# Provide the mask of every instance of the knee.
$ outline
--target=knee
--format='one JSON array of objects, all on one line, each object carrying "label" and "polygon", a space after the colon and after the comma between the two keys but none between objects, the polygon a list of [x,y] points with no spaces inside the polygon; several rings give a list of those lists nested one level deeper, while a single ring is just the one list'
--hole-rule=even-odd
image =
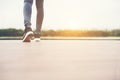
[{"label": "knee", "polygon": [[36,1],[39,5],[43,5],[44,0],[39,0],[37,1]]},{"label": "knee", "polygon": [[36,7],[39,8],[43,8],[43,4],[44,0],[36,0]]},{"label": "knee", "polygon": [[40,0],[41,3],[45,2],[43,1],[45,0]]},{"label": "knee", "polygon": [[31,3],[32,5],[33,1],[34,0],[24,0],[24,2]]}]

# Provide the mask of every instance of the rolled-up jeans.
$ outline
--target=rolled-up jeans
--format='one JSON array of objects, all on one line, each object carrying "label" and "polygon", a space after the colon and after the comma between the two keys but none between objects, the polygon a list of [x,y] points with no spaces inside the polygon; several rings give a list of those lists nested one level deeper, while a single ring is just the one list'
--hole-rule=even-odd
[{"label": "rolled-up jeans", "polygon": [[[31,21],[32,9],[33,1],[35,1],[35,0],[24,0],[24,7],[23,11],[24,17],[24,26],[27,27],[31,27]],[[43,20],[44,12],[43,8],[43,4],[44,0],[36,0],[36,6],[37,13],[36,18],[36,30],[34,31],[39,32],[41,31],[41,28]]]}]

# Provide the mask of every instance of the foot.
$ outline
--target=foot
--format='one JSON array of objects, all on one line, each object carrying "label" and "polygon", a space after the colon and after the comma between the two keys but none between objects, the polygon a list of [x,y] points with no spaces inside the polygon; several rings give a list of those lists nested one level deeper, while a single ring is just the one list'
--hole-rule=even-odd
[{"label": "foot", "polygon": [[34,33],[34,41],[36,42],[40,42],[40,33]]},{"label": "foot", "polygon": [[23,42],[30,42],[33,36],[33,33],[31,28],[29,26],[27,29],[26,27],[23,38]]}]

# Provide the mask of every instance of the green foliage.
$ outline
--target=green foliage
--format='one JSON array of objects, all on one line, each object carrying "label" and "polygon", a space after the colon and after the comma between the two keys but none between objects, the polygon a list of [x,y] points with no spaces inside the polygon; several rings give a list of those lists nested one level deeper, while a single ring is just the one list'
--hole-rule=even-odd
[{"label": "green foliage", "polygon": [[112,30],[110,33],[111,36],[118,36],[116,37],[120,36],[120,29],[114,29],[116,30]]},{"label": "green foliage", "polygon": [[[120,37],[120,29],[116,29],[114,30],[109,31],[107,30],[42,30],[41,32],[41,36],[46,37],[57,37],[55,36],[62,37],[107,37],[111,36],[116,37]],[[8,37],[11,36],[9,37],[13,36],[11,37],[23,36],[23,30],[19,29],[16,29],[11,28],[7,29],[0,29],[0,37],[6,37],[4,36]]]},{"label": "green foliage", "polygon": [[23,30],[19,29],[18,30],[16,29],[10,28],[8,29],[0,29],[0,36],[22,36],[23,34]]},{"label": "green foliage", "polygon": [[[66,37],[102,37],[115,36],[120,36],[120,34],[117,34],[120,33],[120,32],[119,32],[113,31],[114,32],[111,31],[97,30],[55,30],[57,31],[53,30],[42,30],[42,36],[49,36],[54,37],[52,36]],[[116,34],[113,35],[113,32],[115,33],[116,32]]]}]

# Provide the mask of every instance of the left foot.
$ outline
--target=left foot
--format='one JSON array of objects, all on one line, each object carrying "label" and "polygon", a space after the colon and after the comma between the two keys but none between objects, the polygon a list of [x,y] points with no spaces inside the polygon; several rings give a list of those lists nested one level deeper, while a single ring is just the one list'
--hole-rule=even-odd
[{"label": "left foot", "polygon": [[23,38],[23,42],[30,42],[32,37],[33,37],[33,33],[31,28],[26,28],[24,34]]}]

